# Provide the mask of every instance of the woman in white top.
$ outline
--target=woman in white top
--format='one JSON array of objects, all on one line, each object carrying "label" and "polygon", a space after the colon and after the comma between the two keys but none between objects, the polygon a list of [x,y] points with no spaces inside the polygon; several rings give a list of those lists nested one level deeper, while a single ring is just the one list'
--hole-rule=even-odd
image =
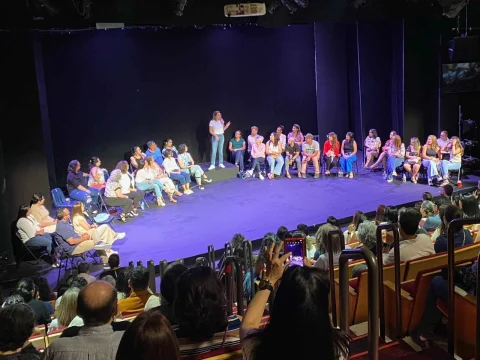
[{"label": "woman in white top", "polygon": [[44,205],[45,201],[43,194],[39,193],[35,193],[32,197],[30,208],[30,215],[38,222],[40,226],[44,231],[48,233],[52,233],[56,231],[57,220],[52,218],[49,214],[49,212]]},{"label": "woman in white top", "polygon": [[161,182],[163,186],[163,190],[166,192],[169,197],[170,202],[175,203],[178,201],[174,199],[173,195],[182,196],[183,194],[177,190],[176,186],[173,182],[168,176],[168,175],[164,170],[151,156],[147,156],[145,160],[148,165],[155,175],[155,179]]},{"label": "woman in white top", "polygon": [[209,132],[212,137],[212,144],[211,165],[208,170],[212,170],[215,169],[215,162],[217,153],[218,151],[219,163],[219,167],[224,168],[223,161],[224,134],[224,131],[229,127],[231,123],[229,122],[225,124],[220,111],[214,111],[213,115],[213,119],[209,122]]},{"label": "woman in white top", "polygon": [[135,178],[137,187],[141,190],[145,191],[150,190],[154,190],[157,201],[158,206],[166,206],[161,192],[163,188],[163,184],[158,180],[157,180],[154,172],[146,161],[140,160],[138,163],[138,168],[136,172]]},{"label": "woman in white top", "polygon": [[123,160],[118,162],[116,168],[121,171],[121,177],[119,182],[121,187],[122,194],[127,195],[133,202],[134,209],[136,209],[143,206],[142,201],[145,195],[144,191],[137,189],[134,176],[128,172],[129,168],[127,161]]},{"label": "woman in white top", "polygon": [[177,160],[180,168],[182,169],[182,171],[194,177],[200,190],[204,190],[204,187],[202,185],[202,180],[207,183],[213,182],[208,178],[200,166],[196,165],[191,155],[188,151],[188,148],[186,144],[180,144],[179,147]]},{"label": "woman in white top", "polygon": [[[122,239],[127,235],[124,233],[115,233],[109,225],[105,224],[99,225],[90,225],[86,220],[84,214],[85,209],[83,203],[77,201],[72,208],[72,215],[71,219],[72,225],[76,233],[80,235],[87,233],[96,245],[101,245],[98,243],[102,242],[105,244],[110,245],[117,240]],[[112,254],[117,252],[110,250],[105,250],[108,256]]]},{"label": "woman in white top", "polygon": [[99,158],[94,156],[89,161],[89,170],[90,168],[89,175],[88,186],[98,189],[101,189],[105,187],[106,178],[108,178],[108,173],[106,169],[100,167],[101,161]]},{"label": "woman in white top", "polygon": [[193,194],[193,192],[190,188],[190,175],[184,172],[182,172],[178,165],[176,160],[173,156],[173,152],[171,150],[167,150],[165,153],[166,156],[162,164],[165,170],[169,175],[171,179],[179,181],[184,191],[184,193],[188,195]]},{"label": "woman in white top", "polygon": [[178,156],[178,151],[174,145],[173,144],[173,140],[170,138],[164,139],[163,144],[162,154],[165,158],[165,151],[167,150],[171,150],[173,153],[173,157],[177,158]]},{"label": "woman in white top", "polygon": [[266,144],[266,150],[267,160],[270,168],[270,172],[268,174],[268,178],[272,179],[276,176],[280,176],[284,163],[284,159],[282,155],[283,149],[279,137],[277,133],[271,133],[270,139]]},{"label": "woman in white top", "polygon": [[449,170],[460,170],[461,166],[462,158],[464,151],[463,147],[458,137],[452,136],[449,143],[451,147],[450,148],[450,153],[449,160],[442,160],[441,165],[443,181],[442,185],[446,185],[449,184]]},{"label": "woman in white top", "polygon": [[[83,326],[83,321],[76,313],[78,297],[80,289],[76,288],[70,288],[63,294],[61,302],[56,310],[54,315],[55,317],[49,325],[48,328],[48,333],[58,330],[66,328],[72,326]],[[75,320],[75,325],[69,325]]]},{"label": "woman in white top", "polygon": [[381,144],[381,140],[378,136],[376,129],[370,129],[367,138],[366,138],[364,143],[366,151],[366,161],[364,165],[365,168],[368,168],[371,164],[372,160],[373,160],[379,156],[379,151]]}]

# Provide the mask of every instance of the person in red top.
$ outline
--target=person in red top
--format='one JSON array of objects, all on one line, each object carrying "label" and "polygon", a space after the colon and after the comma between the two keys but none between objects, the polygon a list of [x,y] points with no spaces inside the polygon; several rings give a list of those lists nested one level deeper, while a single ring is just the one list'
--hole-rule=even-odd
[{"label": "person in red top", "polygon": [[326,163],[326,168],[325,175],[330,175],[330,171],[333,167],[338,165],[339,157],[340,145],[336,133],[330,132],[328,135],[328,139],[329,140],[325,141],[323,149],[324,160]]}]

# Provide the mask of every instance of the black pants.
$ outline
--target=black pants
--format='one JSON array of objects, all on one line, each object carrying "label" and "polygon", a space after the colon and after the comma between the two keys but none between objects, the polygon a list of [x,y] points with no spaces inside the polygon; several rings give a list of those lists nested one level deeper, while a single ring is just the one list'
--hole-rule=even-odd
[{"label": "black pants", "polygon": [[135,191],[131,191],[127,194],[126,194],[129,198],[133,200],[133,204],[134,208],[137,208],[139,204],[140,201],[144,198],[145,192],[141,190],[137,190]]},{"label": "black pants", "polygon": [[338,166],[339,158],[340,157],[332,157],[334,158],[328,156],[324,156],[324,160],[326,163],[326,170],[330,170],[334,167]]},{"label": "black pants", "polygon": [[428,339],[432,337],[434,329],[436,324],[439,323],[442,317],[442,313],[438,309],[436,303],[437,299],[441,299],[447,302],[448,300],[448,281],[443,279],[441,276],[435,276],[432,280],[431,285],[426,300],[425,305],[425,309],[423,313],[421,321],[417,329],[419,334],[420,335]]},{"label": "black pants", "polygon": [[131,212],[133,209],[133,200],[129,198],[106,197],[105,197],[104,196],[104,200],[107,205],[111,207],[122,207],[122,212],[126,214],[127,213]]}]

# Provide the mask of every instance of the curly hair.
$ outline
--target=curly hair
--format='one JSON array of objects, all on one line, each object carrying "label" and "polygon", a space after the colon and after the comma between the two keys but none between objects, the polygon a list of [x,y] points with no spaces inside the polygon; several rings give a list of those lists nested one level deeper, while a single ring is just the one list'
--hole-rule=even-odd
[{"label": "curly hair", "polygon": [[188,338],[194,341],[203,341],[211,339],[215,333],[225,331],[228,324],[227,317],[227,311],[226,301],[222,284],[217,278],[215,271],[209,267],[193,267],[181,275],[177,283],[177,290],[173,306],[174,314],[180,327],[180,331]]}]

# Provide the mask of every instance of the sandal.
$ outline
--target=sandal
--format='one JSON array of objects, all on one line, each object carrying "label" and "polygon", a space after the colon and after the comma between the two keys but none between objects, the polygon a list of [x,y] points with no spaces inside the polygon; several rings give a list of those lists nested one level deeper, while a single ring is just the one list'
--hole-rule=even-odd
[{"label": "sandal", "polygon": [[291,175],[287,173],[286,176],[287,178],[291,179]]},{"label": "sandal", "polygon": [[353,179],[354,176],[353,173],[349,173],[351,174],[348,174],[348,178]]},{"label": "sandal", "polygon": [[175,203],[177,203],[177,200],[172,197],[168,200],[170,200],[170,202]]},{"label": "sandal", "polygon": [[177,196],[182,196],[184,195],[180,192],[176,191],[173,193]]}]

